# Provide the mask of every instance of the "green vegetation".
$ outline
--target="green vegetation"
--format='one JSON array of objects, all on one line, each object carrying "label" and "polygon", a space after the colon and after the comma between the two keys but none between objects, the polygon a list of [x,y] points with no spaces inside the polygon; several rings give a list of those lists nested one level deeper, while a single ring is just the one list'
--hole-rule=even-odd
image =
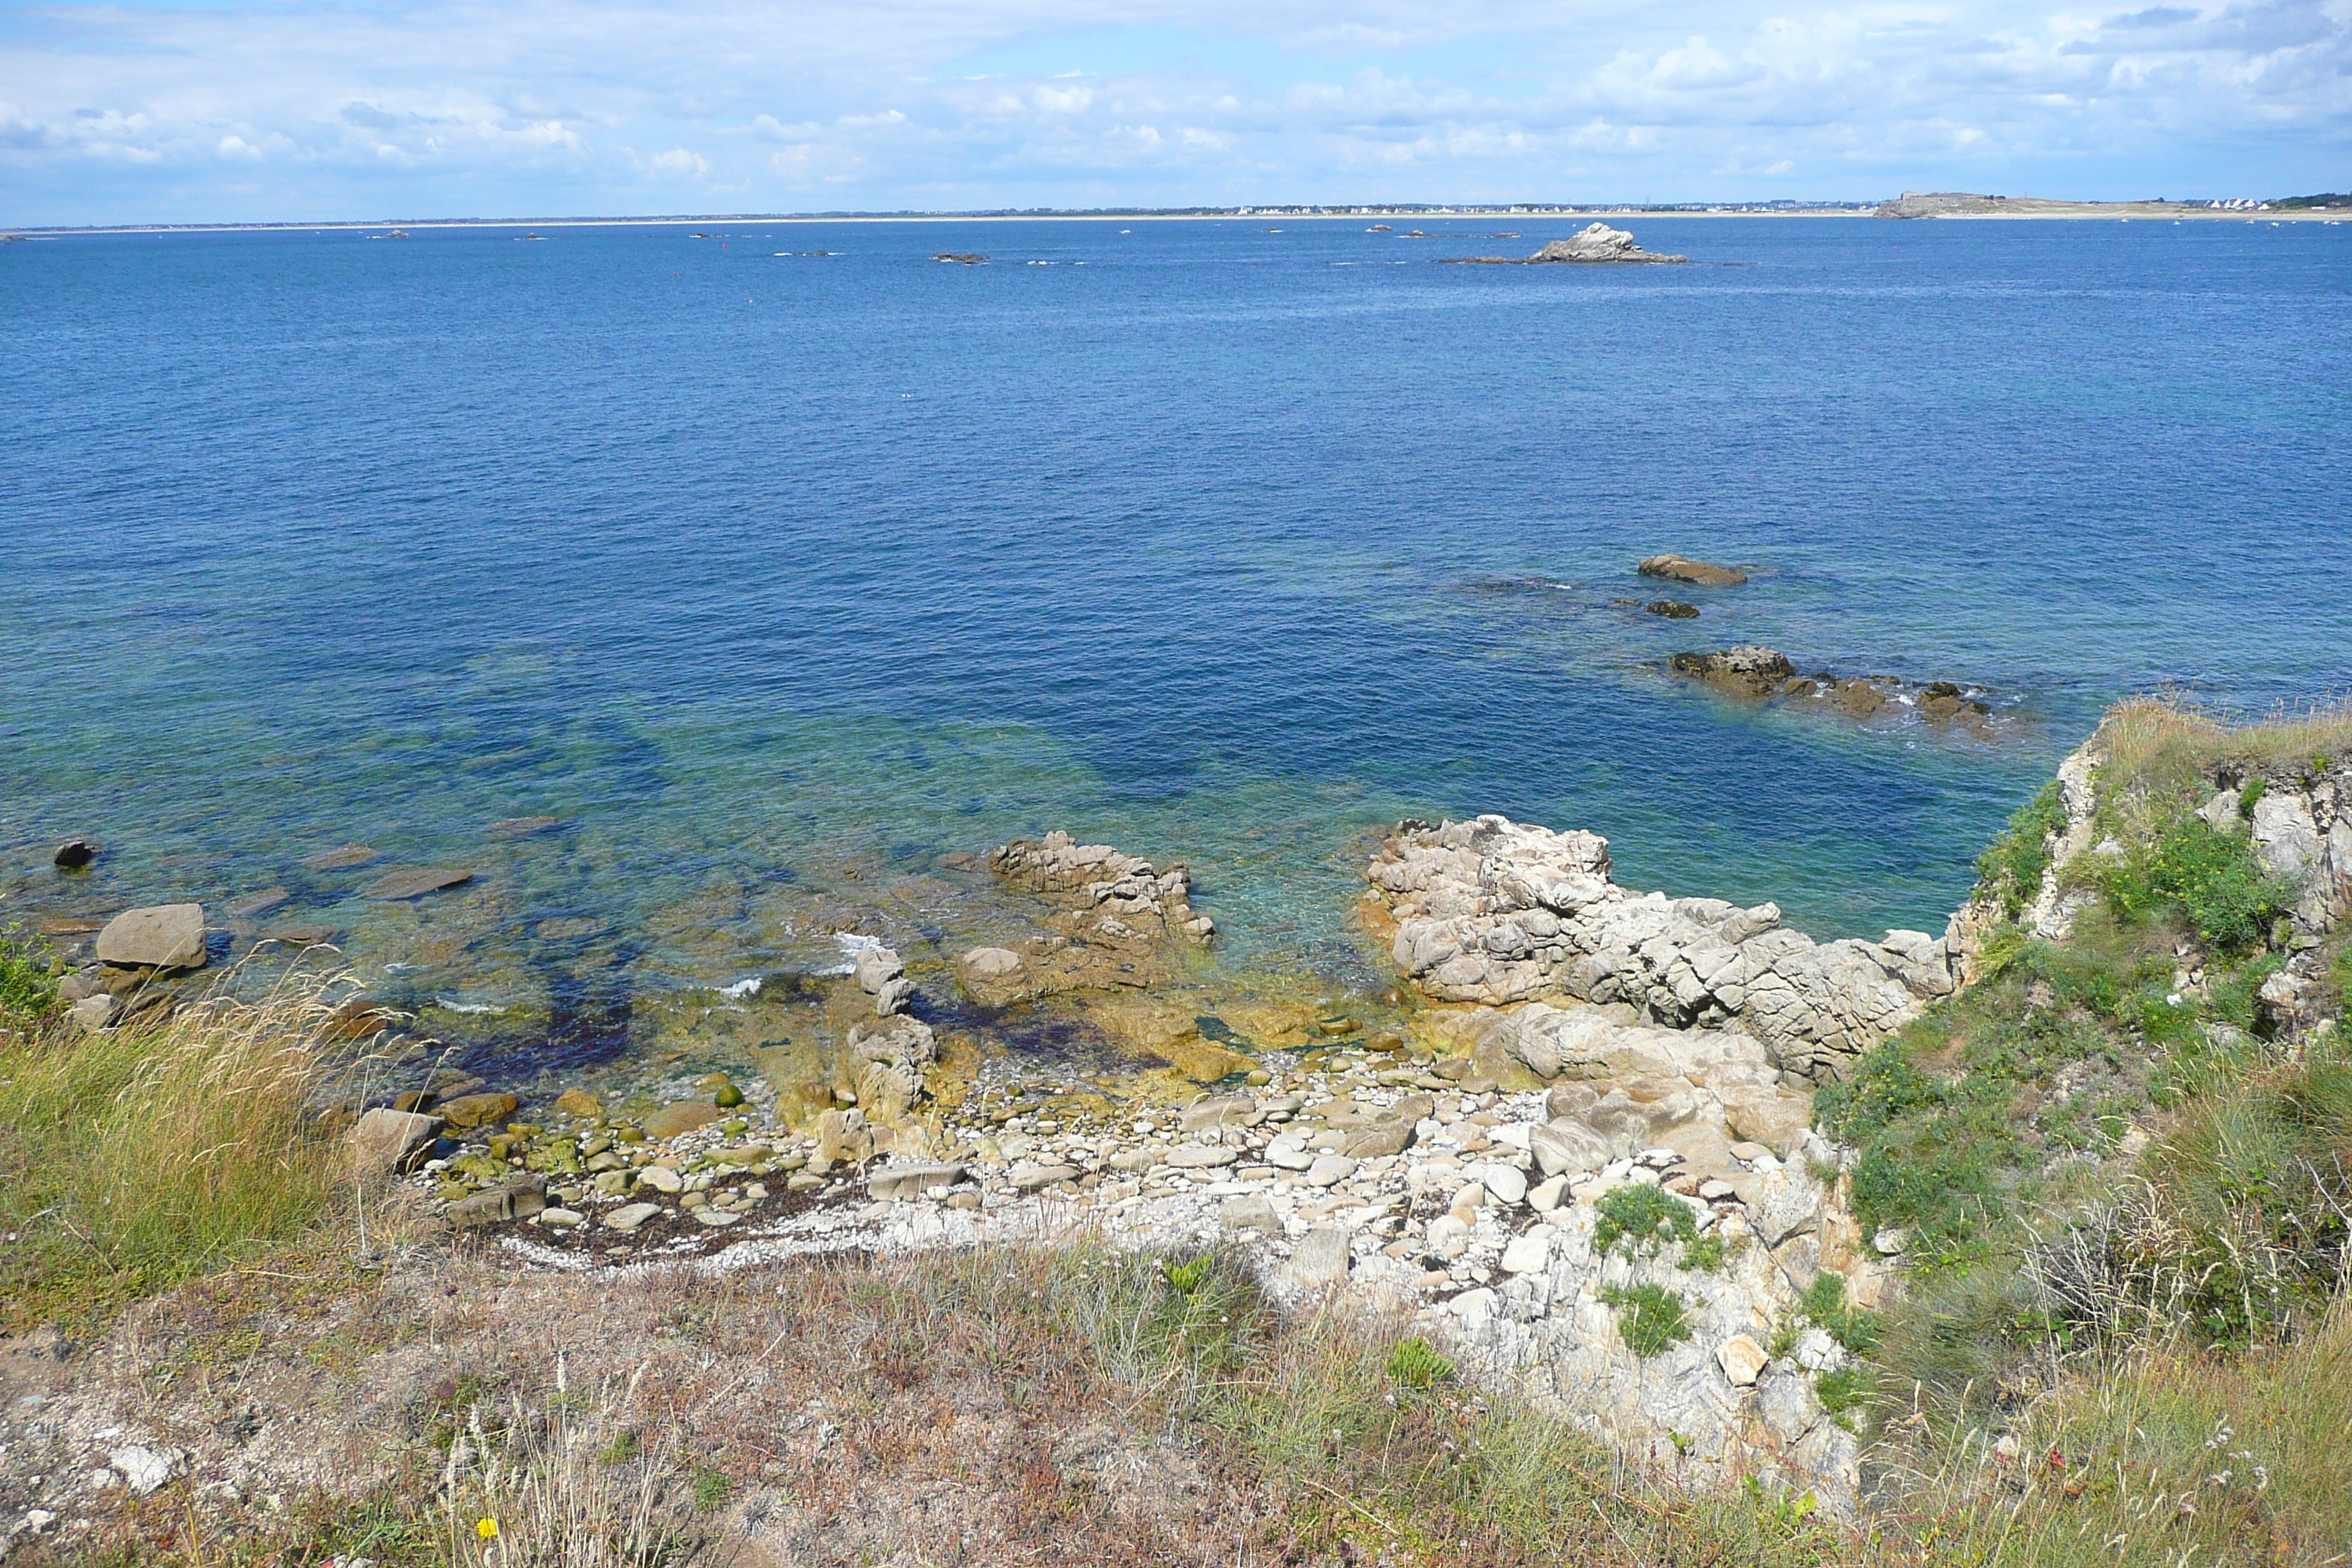
[{"label": "green vegetation", "polygon": [[2184,816],[2165,825],[2153,841],[2101,868],[2095,874],[2109,908],[2119,921],[2141,922],[2170,917],[2220,954],[2237,958],[2259,945],[2273,922],[2293,903],[2294,885],[2266,876],[2248,839],[2240,832],[2219,832],[2196,816]]},{"label": "green vegetation", "polygon": [[1654,1356],[1692,1337],[1693,1331],[1682,1295],[1657,1285],[1641,1285],[1625,1288],[1603,1287],[1599,1295],[1616,1311],[1619,1332],[1628,1349],[1643,1358]]},{"label": "green vegetation", "polygon": [[1593,1245],[1597,1253],[1619,1247],[1633,1256],[1654,1256],[1662,1246],[1696,1238],[1696,1223],[1690,1208],[1654,1184],[1642,1184],[1619,1186],[1605,1194],[1596,1205],[1597,1221]]},{"label": "green vegetation", "polygon": [[1412,1336],[1399,1342],[1389,1356],[1385,1369],[1391,1379],[1404,1387],[1418,1390],[1426,1390],[1452,1376],[1454,1370],[1454,1363],[1433,1349],[1424,1338]]},{"label": "green vegetation", "polygon": [[286,994],[254,1006],[211,1001],[165,1021],[89,1033],[47,1027],[8,1051],[0,1068],[0,1123],[10,1134],[0,1145],[0,1226],[16,1238],[0,1256],[0,1297],[10,1330],[49,1321],[84,1331],[141,1296],[242,1261],[301,1237],[328,1216],[337,1188],[339,1150],[315,1133],[303,1100],[316,1072],[315,1038],[329,1009],[316,994]]},{"label": "green vegetation", "polygon": [[1979,857],[1975,867],[1984,884],[1999,900],[2009,921],[2018,921],[2038,894],[2051,860],[2051,841],[2065,828],[2066,817],[2060,784],[2053,779],[2014,814],[2006,828]]},{"label": "green vegetation", "polygon": [[58,984],[51,972],[53,963],[45,944],[16,924],[0,928],[0,1034],[30,1035],[55,1017],[61,1009]]},{"label": "green vegetation", "polygon": [[1864,1356],[1876,1349],[1884,1334],[1876,1315],[1852,1307],[1845,1301],[1845,1281],[1840,1275],[1824,1271],[1816,1277],[1802,1297],[1802,1309],[1806,1320],[1828,1332],[1849,1352]]},{"label": "green vegetation", "polygon": [[[1902,1508],[1926,1521],[1916,1562],[1995,1565],[2325,1563],[2352,1535],[2345,1438],[2352,1430],[2352,1342],[2344,1288],[2352,1262],[2352,1073],[2340,1027],[2262,1037],[2256,993],[2284,963],[2284,914],[2296,890],[2265,875],[2242,820],[2217,829],[2196,815],[2228,780],[2242,819],[2286,780],[2306,788],[2352,741],[2352,708],[2236,730],[2168,701],[2118,708],[2100,732],[2110,760],[2095,775],[2096,837],[2115,841],[2068,867],[2069,884],[2096,895],[2063,943],[2042,942],[2014,924],[1990,933],[1979,983],[1921,1017],[1816,1098],[1824,1129],[1860,1149],[1850,1189],[1864,1225],[1905,1230],[1906,1294],[1884,1317],[1853,1311],[1832,1276],[1807,1294],[1803,1314],[1867,1360],[1819,1380],[1823,1405],[1848,1421],[1879,1401],[1908,1410],[1898,1444],[1923,1478]],[[2030,850],[2051,832],[2045,790],[1979,863],[1983,891],[2013,923],[2042,868]],[[2341,998],[2352,969],[2338,952],[2325,982]]]}]

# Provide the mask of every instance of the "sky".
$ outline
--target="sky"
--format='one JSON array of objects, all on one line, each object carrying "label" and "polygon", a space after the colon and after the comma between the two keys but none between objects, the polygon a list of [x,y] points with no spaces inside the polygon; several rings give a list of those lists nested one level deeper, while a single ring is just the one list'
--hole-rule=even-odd
[{"label": "sky", "polygon": [[1909,188],[2097,198],[2268,196],[2352,188],[2352,0],[2276,0],[2119,9],[2042,0],[1793,5],[1783,0],[178,0],[17,5],[0,0],[0,226],[1383,201],[1878,200]]}]

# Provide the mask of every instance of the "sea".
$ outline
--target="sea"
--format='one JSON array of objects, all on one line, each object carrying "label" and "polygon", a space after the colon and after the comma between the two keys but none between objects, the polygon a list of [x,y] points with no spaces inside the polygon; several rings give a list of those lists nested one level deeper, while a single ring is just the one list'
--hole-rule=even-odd
[{"label": "sea", "polygon": [[[2338,700],[2352,684],[2352,226],[2263,222],[1983,222],[1645,217],[1619,221],[1680,267],[1459,267],[1446,257],[1528,254],[1580,221],[1425,217],[773,222],[64,234],[0,247],[0,924],[286,889],[270,918],[331,927],[362,976],[420,973],[449,1005],[502,1007],[501,977],[587,963],[635,987],[707,984],[832,952],[838,935],[775,913],[798,890],[873,887],[1055,827],[1190,868],[1226,963],[1379,983],[1354,911],[1364,858],[1384,823],[1489,812],[1605,835],[1624,883],[1779,906],[1817,937],[1943,927],[1981,847],[2116,699],[2157,690],[2249,715]],[[1894,715],[1867,725],[1714,697],[1666,673],[1675,651],[1771,645],[1804,668],[1981,685],[2001,721],[1991,740]],[[394,863],[472,869],[476,922],[420,960],[420,921],[302,863],[347,843]],[[1747,566],[1746,584],[1689,588],[1633,574],[1661,551]],[[91,870],[59,872],[49,852],[76,835],[102,847]],[[1695,603],[1696,619],[1646,614],[1661,596]]]}]

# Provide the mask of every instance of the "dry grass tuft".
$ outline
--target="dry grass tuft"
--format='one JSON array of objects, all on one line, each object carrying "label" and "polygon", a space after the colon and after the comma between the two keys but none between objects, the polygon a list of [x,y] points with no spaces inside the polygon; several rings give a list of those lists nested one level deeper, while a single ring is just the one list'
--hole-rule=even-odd
[{"label": "dry grass tuft", "polygon": [[608,1382],[593,1400],[576,1396],[567,1385],[560,1358],[555,1388],[542,1404],[512,1394],[501,1405],[469,1406],[443,1468],[440,1510],[446,1561],[457,1568],[691,1568],[713,1561],[712,1531],[696,1512],[693,1482],[682,1467],[677,1429],[668,1429],[647,1447],[626,1419],[635,1382],[616,1389]]}]

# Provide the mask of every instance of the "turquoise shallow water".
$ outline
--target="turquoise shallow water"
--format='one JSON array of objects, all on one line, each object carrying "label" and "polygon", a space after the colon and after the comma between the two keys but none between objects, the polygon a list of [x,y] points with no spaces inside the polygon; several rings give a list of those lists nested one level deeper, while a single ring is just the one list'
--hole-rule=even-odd
[{"label": "turquoise shallow water", "polygon": [[[1334,222],[897,224],[493,231],[86,236],[0,247],[0,873],[12,910],[79,911],[289,885],[288,917],[338,924],[361,963],[388,964],[420,931],[296,864],[333,843],[479,869],[468,931],[546,974],[583,962],[639,985],[789,958],[816,940],[788,910],[792,891],[861,883],[1054,826],[1191,865],[1235,958],[1360,973],[1348,913],[1365,831],[1393,816],[1493,810],[1610,836],[1625,881],[1780,904],[1821,935],[1937,923],[1965,889],[1975,848],[2115,697],[2171,681],[2242,709],[2327,697],[2352,686],[2352,522],[2340,489],[2352,389],[2352,227],[1679,220],[1632,226],[1683,268],[1449,268],[1439,254],[1528,250],[1569,226],[1524,222],[1519,239],[1410,241]],[[1660,677],[1666,653],[1746,639],[1843,669],[1985,681],[2021,725],[2001,746],[1733,709]],[[1692,591],[1703,617],[1668,624],[1614,602],[1655,595],[1631,563],[1659,549],[1759,565],[1745,587]],[[44,851],[69,832],[107,844],[98,873],[68,881]],[[567,826],[519,844],[483,839],[485,821],[541,812]]]}]

